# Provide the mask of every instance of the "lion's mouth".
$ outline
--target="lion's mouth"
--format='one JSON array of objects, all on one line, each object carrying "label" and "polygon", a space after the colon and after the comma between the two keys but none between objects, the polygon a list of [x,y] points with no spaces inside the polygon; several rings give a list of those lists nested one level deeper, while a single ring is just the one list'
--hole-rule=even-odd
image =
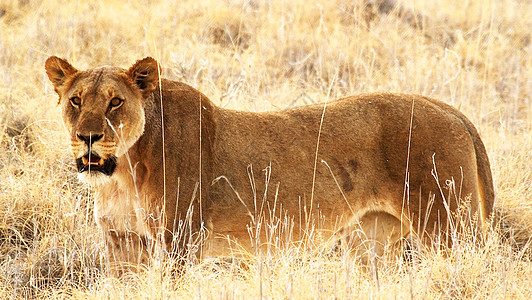
[{"label": "lion's mouth", "polygon": [[116,166],[116,157],[112,156],[106,159],[103,158],[91,152],[86,154],[86,155],[77,159],[76,162],[79,173],[95,171],[100,172],[104,174],[109,176],[113,173]]}]

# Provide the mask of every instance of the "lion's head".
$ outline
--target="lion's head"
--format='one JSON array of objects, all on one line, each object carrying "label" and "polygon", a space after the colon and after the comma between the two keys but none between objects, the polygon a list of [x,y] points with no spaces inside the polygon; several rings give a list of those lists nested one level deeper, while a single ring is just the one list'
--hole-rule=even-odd
[{"label": "lion's head", "polygon": [[65,60],[52,56],[45,63],[46,72],[56,91],[59,96],[59,103],[62,108],[63,122],[71,141],[71,149],[75,158],[80,177],[84,181],[91,184],[97,184],[104,181],[112,175],[116,167],[117,158],[122,157],[144,132],[145,119],[144,108],[147,99],[158,85],[159,79],[159,68],[156,60],[150,57],[137,61],[132,67],[127,70],[115,67],[102,67],[81,71],[77,70]]}]

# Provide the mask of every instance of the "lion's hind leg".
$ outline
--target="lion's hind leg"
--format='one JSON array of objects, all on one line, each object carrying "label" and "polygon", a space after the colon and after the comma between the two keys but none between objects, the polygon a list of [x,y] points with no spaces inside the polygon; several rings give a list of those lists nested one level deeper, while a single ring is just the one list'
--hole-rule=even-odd
[{"label": "lion's hind leg", "polygon": [[339,238],[338,243],[344,250],[348,251],[361,260],[362,263],[367,265],[375,259],[390,258],[395,258],[403,254],[402,238],[408,236],[410,232],[410,227],[391,214],[384,211],[368,211],[360,217],[357,221],[342,228],[338,233]]}]

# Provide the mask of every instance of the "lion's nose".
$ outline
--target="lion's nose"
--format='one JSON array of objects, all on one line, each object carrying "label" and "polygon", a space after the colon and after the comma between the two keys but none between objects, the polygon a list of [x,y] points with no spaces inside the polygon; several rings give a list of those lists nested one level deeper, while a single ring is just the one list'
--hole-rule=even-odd
[{"label": "lion's nose", "polygon": [[95,142],[103,138],[104,135],[102,134],[96,134],[90,133],[89,135],[83,134],[79,134],[78,132],[77,136],[80,140],[84,141],[88,146],[90,146]]}]

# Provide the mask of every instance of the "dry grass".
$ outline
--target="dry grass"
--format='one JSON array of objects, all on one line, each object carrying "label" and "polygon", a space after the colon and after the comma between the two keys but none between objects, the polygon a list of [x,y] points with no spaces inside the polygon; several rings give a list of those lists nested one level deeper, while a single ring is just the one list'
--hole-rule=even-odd
[{"label": "dry grass", "polygon": [[[390,298],[532,298],[532,269],[529,240],[532,234],[532,3],[523,0],[419,1],[410,0],[398,1],[399,6],[366,5],[357,0],[311,1],[212,0],[202,1],[51,1],[3,0],[0,4],[0,201],[0,298],[46,297],[51,298],[221,298],[225,299]],[[149,55],[156,57],[165,68],[164,76],[187,82],[201,90],[220,106],[259,111],[323,101],[332,83],[332,98],[364,92],[391,91],[423,94],[446,101],[463,111],[477,126],[489,151],[497,192],[495,227],[483,245],[465,237],[446,255],[433,251],[421,251],[411,264],[400,260],[381,264],[377,269],[367,270],[347,255],[329,256],[319,245],[303,252],[296,245],[259,255],[249,255],[249,259],[235,264],[207,260],[185,266],[181,276],[171,276],[156,266],[120,281],[106,276],[102,240],[92,217],[90,191],[76,180],[53,91],[45,75],[43,65],[49,55],[63,56],[80,68],[109,64],[127,67],[137,59]]]}]

